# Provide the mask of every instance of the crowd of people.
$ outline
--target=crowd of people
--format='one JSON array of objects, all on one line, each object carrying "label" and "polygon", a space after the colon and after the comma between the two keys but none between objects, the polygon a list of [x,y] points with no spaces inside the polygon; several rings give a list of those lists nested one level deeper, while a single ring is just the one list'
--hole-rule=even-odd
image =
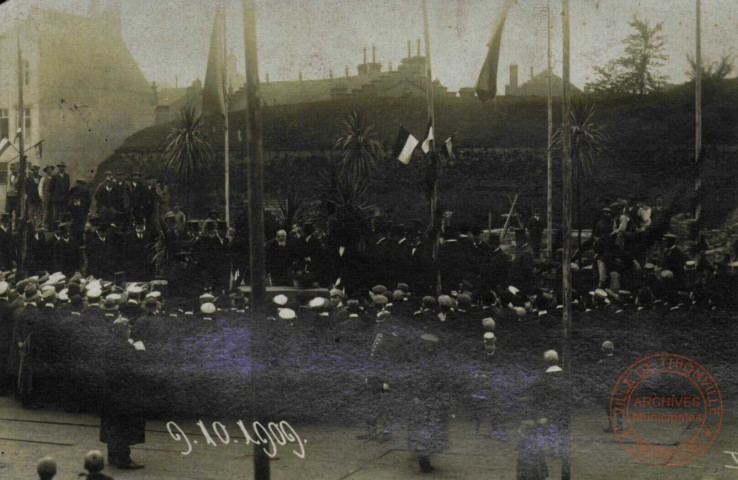
[{"label": "crowd of people", "polygon": [[[39,319],[49,315],[90,318],[108,325],[120,357],[144,351],[153,317],[198,318],[208,323],[223,310],[245,315],[248,310],[249,248],[246,233],[230,228],[214,213],[203,221],[189,221],[176,204],[170,212],[165,185],[151,177],[144,182],[136,171],[126,181],[109,171],[92,196],[82,181],[72,188],[62,166],[44,168],[44,177],[32,166],[26,192],[29,207],[27,267],[30,276],[20,275],[15,203],[8,201],[8,213],[0,218],[0,358],[3,390],[15,392],[24,407],[35,408],[39,386],[34,383],[34,360],[45,343],[37,342]],[[428,331],[417,339],[419,349],[431,356],[445,327],[472,324],[488,355],[494,354],[497,341],[493,316],[508,314],[518,318],[555,318],[561,314],[561,248],[549,254],[543,246],[544,222],[536,210],[522,228],[514,229],[514,243],[468,224],[444,221],[436,253],[433,239],[418,221],[409,227],[379,217],[373,224],[373,237],[358,240],[341,238],[310,223],[279,228],[265,247],[269,285],[324,292],[309,296],[274,295],[270,319],[292,322],[304,317],[342,325],[353,322],[383,323],[391,316],[417,322]],[[603,199],[589,239],[575,252],[572,267],[574,289],[573,308],[580,312],[608,310],[615,315],[626,310],[735,309],[738,272],[734,246],[729,246],[719,261],[711,261],[705,240],[697,235],[685,243],[669,230],[674,212],[657,196],[653,207],[638,199]],[[145,420],[117,408],[102,408],[101,440],[108,444],[108,463],[123,469],[142,468],[130,458],[130,446],[144,441]],[[418,390],[423,406],[411,420],[409,441],[423,472],[433,471],[429,457],[443,449],[447,411],[437,402],[422,402],[435,392]],[[521,431],[519,471],[529,471],[522,478],[544,478],[545,460],[537,435],[555,433],[557,411],[546,410],[552,421],[539,426],[541,402],[534,402]],[[550,398],[560,386],[557,353],[549,350],[537,395]],[[378,438],[387,433],[380,415],[369,419],[366,438]],[[379,374],[366,384],[380,394],[390,388]],[[382,335],[373,336],[371,357],[382,355]],[[186,299],[168,311],[163,301],[166,295]],[[31,208],[30,198],[38,193],[40,209]],[[612,355],[612,342],[604,342],[605,357]],[[188,284],[187,294],[176,286]]]}]

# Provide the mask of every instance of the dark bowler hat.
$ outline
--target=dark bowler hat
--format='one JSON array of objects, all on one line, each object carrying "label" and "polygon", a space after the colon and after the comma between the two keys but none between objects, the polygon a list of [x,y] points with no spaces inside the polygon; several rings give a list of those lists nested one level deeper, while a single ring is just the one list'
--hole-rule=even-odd
[{"label": "dark bowler hat", "polygon": [[40,168],[40,166],[38,165],[33,165],[29,168],[34,171],[38,171]]},{"label": "dark bowler hat", "polygon": [[49,170],[53,170],[55,167],[52,165],[46,165],[48,166],[44,167],[43,171],[46,172]]},{"label": "dark bowler hat", "polygon": [[62,168],[66,168],[66,164],[63,162],[61,162],[57,164],[57,167]]}]

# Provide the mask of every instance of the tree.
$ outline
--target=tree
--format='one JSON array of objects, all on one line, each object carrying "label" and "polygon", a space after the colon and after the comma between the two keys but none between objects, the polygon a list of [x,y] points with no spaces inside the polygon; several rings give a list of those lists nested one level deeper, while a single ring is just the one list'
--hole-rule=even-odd
[{"label": "tree", "polygon": [[[731,49],[722,54],[719,60],[710,62],[703,59],[702,74],[702,80],[705,81],[721,80],[726,78],[735,70],[735,61],[737,56],[734,51]],[[695,74],[697,70],[696,59],[688,53],[687,58],[690,68],[685,72],[691,82],[695,80]]]},{"label": "tree", "polygon": [[353,111],[344,119],[345,133],[336,140],[333,149],[339,156],[340,175],[352,177],[356,183],[362,179],[367,178],[374,168],[378,159],[384,156],[382,144],[376,138],[377,134],[373,125],[369,124],[364,116],[358,111]]},{"label": "tree", "polygon": [[[571,150],[574,178],[574,190],[577,214],[578,234],[578,247],[581,247],[581,234],[582,230],[581,219],[581,203],[580,194],[582,177],[591,175],[593,167],[605,148],[607,141],[607,137],[602,126],[596,122],[596,110],[594,104],[580,103],[575,103],[570,114]],[[553,143],[561,145],[562,130],[560,129],[553,135]]]},{"label": "tree", "polygon": [[213,157],[213,151],[202,129],[202,115],[198,115],[194,107],[188,105],[183,107],[178,115],[178,124],[171,131],[167,138],[167,145],[165,150],[164,157],[168,169],[179,176],[184,177],[186,186],[186,199],[188,218],[191,217],[191,209],[190,200],[192,179],[200,172],[208,167]]},{"label": "tree", "polygon": [[657,70],[663,66],[668,57],[664,52],[665,39],[662,32],[663,22],[659,23],[652,27],[646,22],[635,16],[628,24],[636,31],[624,39],[625,48],[623,56],[610,61],[604,66],[594,68],[598,78],[586,86],[597,93],[628,93],[642,95],[661,90],[665,85],[667,77],[658,74]]}]

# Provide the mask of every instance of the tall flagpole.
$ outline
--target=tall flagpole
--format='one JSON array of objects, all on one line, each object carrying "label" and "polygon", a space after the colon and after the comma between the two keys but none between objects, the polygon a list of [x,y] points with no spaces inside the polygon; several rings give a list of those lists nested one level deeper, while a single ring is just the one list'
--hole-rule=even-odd
[{"label": "tall flagpole", "polygon": [[[432,173],[432,182],[430,204],[430,231],[433,236],[432,256],[433,270],[436,280],[436,285],[437,293],[441,294],[441,284],[440,271],[437,269],[440,238],[440,227],[438,220],[438,186],[439,168],[438,159],[435,149],[435,142],[432,138],[429,143],[429,150],[428,154],[429,162],[429,167]],[[427,0],[423,0],[423,10],[424,32],[426,64],[427,94],[428,119],[429,127],[433,129],[433,136],[435,139],[434,102],[432,72],[430,51],[429,17]]]},{"label": "tall flagpole", "polygon": [[702,143],[702,79],[701,42],[701,0],[696,0],[696,46],[695,61],[696,65],[695,80],[695,188],[696,200],[695,221],[700,221],[702,207],[701,202],[701,177],[700,170]]},{"label": "tall flagpole", "polygon": [[547,147],[547,234],[546,238],[547,244],[547,258],[552,259],[552,243],[553,239],[552,232],[552,219],[553,215],[552,198],[552,177],[553,173],[552,164],[552,147],[553,125],[552,100],[552,61],[551,38],[551,21],[550,0],[547,0],[547,61],[548,89],[548,101],[547,106],[548,110],[547,127],[548,136]]},{"label": "tall flagpole", "polygon": [[[245,59],[247,103],[248,205],[249,213],[250,273],[252,310],[255,326],[255,336],[264,328],[266,305],[264,216],[263,207],[263,147],[262,104],[260,94],[258,70],[258,50],[256,30],[256,9],[254,0],[243,0]],[[254,443],[254,480],[268,480],[270,476],[270,464],[265,449],[270,447]],[[253,406],[257,409],[256,394],[252,392]]]},{"label": "tall flagpole", "polygon": [[570,76],[570,19],[569,0],[562,0],[563,40],[563,90],[562,149],[562,174],[563,180],[562,205],[563,223],[562,227],[563,243],[562,275],[563,285],[563,333],[562,364],[565,378],[564,419],[562,427],[564,438],[565,451],[562,460],[562,479],[567,480],[571,479],[570,450],[570,440],[572,388],[572,365],[571,344],[572,324],[571,243],[572,221],[572,167],[570,117],[571,101]]},{"label": "tall flagpole", "polygon": [[19,139],[19,161],[18,184],[18,193],[19,211],[17,221],[17,232],[21,247],[19,255],[18,268],[19,272],[24,273],[27,249],[26,220],[25,180],[26,180],[27,160],[24,149],[26,132],[25,127],[25,114],[23,84],[24,86],[24,65],[20,43],[20,35],[17,35],[18,69],[19,109],[18,113],[20,134]]},{"label": "tall flagpole", "polygon": [[225,148],[224,155],[225,181],[224,191],[225,197],[225,218],[228,230],[230,227],[230,187],[229,164],[229,102],[227,84],[227,45],[226,22],[227,15],[224,6],[222,11],[223,17],[223,45],[224,49],[223,74],[223,88],[225,109],[224,114],[225,121],[224,126],[224,144]]}]

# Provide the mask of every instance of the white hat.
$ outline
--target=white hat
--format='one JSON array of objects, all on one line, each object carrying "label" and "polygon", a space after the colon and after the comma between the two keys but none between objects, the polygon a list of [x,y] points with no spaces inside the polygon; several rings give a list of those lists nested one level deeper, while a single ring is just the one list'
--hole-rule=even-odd
[{"label": "white hat", "polygon": [[514,307],[513,309],[518,317],[524,317],[526,314],[527,313],[525,308],[521,307],[517,306],[519,307]]},{"label": "white hat", "polygon": [[277,305],[279,306],[283,306],[287,304],[288,300],[286,296],[282,294],[278,294],[273,298],[273,302]]},{"label": "white hat", "polygon": [[0,295],[2,295],[6,294],[9,288],[9,284],[8,282],[3,280],[4,281],[0,281]]},{"label": "white hat", "polygon": [[311,299],[308,304],[309,308],[313,309],[322,308],[326,305],[326,299],[322,297],[316,297],[312,299]]},{"label": "white hat", "polygon": [[488,340],[492,340],[496,338],[493,332],[487,332],[485,334],[484,332],[483,338],[485,341]]},{"label": "white hat", "polygon": [[139,286],[134,284],[132,284],[127,287],[126,291],[130,294],[138,294],[142,293],[143,289]]},{"label": "white hat", "polygon": [[673,278],[674,276],[673,272],[671,270],[665,269],[667,270],[662,270],[660,274],[661,276],[661,278]]},{"label": "white hat", "polygon": [[216,310],[216,308],[214,304],[209,302],[206,302],[201,305],[200,310],[203,314],[209,315],[214,313]]},{"label": "white hat", "polygon": [[554,363],[559,361],[558,353],[554,350],[553,349],[545,352],[544,353],[544,359],[547,363],[548,362]]},{"label": "white hat", "polygon": [[116,293],[112,293],[108,295],[104,298],[107,300],[115,301],[117,303],[121,303],[121,295]]},{"label": "white hat", "polygon": [[598,289],[595,290],[595,296],[598,298],[603,299],[607,298],[608,295],[606,290],[598,288]]},{"label": "white hat", "polygon": [[152,291],[146,295],[146,298],[157,298],[157,299],[161,297],[161,292],[157,291]]},{"label": "white hat", "polygon": [[199,300],[203,303],[207,303],[212,302],[215,298],[212,294],[208,293],[203,293],[199,298]]},{"label": "white hat", "polygon": [[284,320],[294,320],[296,317],[295,311],[289,308],[281,308],[279,312],[279,317]]},{"label": "white hat", "polygon": [[55,291],[55,287],[52,285],[44,285],[46,286],[42,286],[41,291],[43,293],[50,291]]},{"label": "white hat", "polygon": [[513,286],[508,286],[508,290],[511,294],[516,295],[521,291],[517,288]]},{"label": "white hat", "polygon": [[58,293],[57,298],[61,301],[65,302],[69,300],[68,293],[68,289],[65,288]]},{"label": "white hat", "polygon": [[487,317],[482,320],[482,324],[484,329],[488,331],[490,331],[494,330],[496,325],[494,319],[490,318],[492,317]]},{"label": "white hat", "polygon": [[99,289],[92,288],[94,289],[88,289],[86,295],[88,299],[98,299],[102,296],[102,291]]}]

